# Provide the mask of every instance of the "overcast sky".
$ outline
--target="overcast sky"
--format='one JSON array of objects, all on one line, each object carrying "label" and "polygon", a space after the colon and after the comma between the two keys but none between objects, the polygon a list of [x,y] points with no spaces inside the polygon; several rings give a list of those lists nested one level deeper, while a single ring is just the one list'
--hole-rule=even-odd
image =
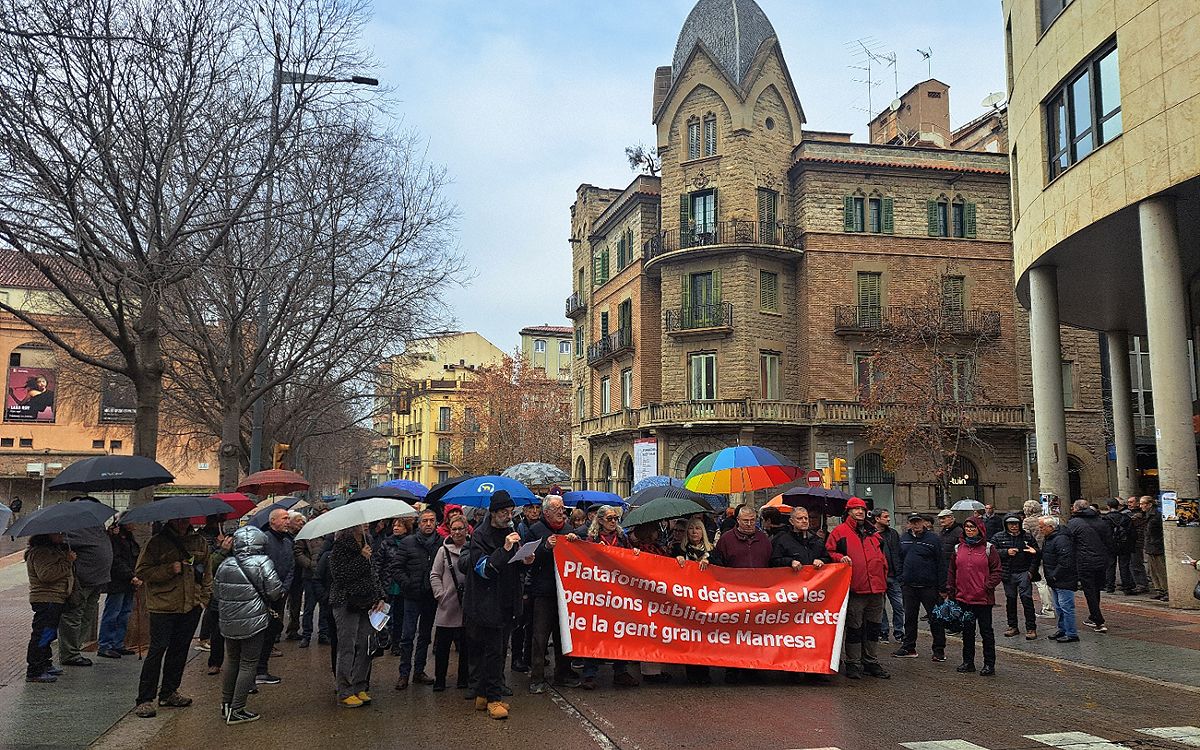
[{"label": "overcast sky", "polygon": [[[564,300],[571,292],[569,208],[580,183],[622,188],[633,178],[622,152],[627,145],[656,141],[650,116],[654,68],[671,63],[678,33],[695,0],[376,0],[374,22],[367,27],[367,41],[380,63],[378,75],[390,89],[398,127],[416,129],[428,142],[428,160],[445,165],[453,181],[448,194],[461,213],[456,243],[478,273],[452,304],[462,330],[477,330],[502,349],[513,349],[523,325],[571,325],[563,316]],[[1002,24],[999,1],[758,0],[775,27],[811,130],[853,131],[856,140],[866,140],[867,73],[852,68],[862,57],[849,48],[854,40],[872,37],[877,51],[897,53],[900,93],[927,77],[926,62],[916,50],[932,48],[932,75],[951,86],[951,123],[956,126],[982,114],[981,100],[1004,87]],[[881,83],[872,89],[874,110],[885,108],[896,92],[891,68],[875,73]]]}]

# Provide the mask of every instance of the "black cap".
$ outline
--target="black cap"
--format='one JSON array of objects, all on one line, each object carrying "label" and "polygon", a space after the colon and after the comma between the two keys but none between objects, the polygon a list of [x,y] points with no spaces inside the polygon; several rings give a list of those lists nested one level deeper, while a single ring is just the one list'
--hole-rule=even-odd
[{"label": "black cap", "polygon": [[507,490],[501,489],[492,494],[489,506],[489,512],[495,512],[503,509],[515,507],[515,504]]},{"label": "black cap", "polygon": [[925,516],[919,513],[911,513],[908,517],[908,522],[911,523],[918,521],[928,521],[929,519]]}]

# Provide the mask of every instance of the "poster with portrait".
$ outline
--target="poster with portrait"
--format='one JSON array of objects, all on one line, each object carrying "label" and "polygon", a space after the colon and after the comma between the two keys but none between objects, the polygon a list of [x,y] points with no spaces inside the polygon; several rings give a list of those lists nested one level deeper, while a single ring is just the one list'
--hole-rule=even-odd
[{"label": "poster with portrait", "polygon": [[99,424],[133,424],[136,416],[136,394],[132,381],[126,376],[115,373],[105,373],[102,377],[101,387]]},{"label": "poster with portrait", "polygon": [[54,423],[56,415],[56,371],[50,368],[8,367],[4,415],[4,422],[23,422]]}]

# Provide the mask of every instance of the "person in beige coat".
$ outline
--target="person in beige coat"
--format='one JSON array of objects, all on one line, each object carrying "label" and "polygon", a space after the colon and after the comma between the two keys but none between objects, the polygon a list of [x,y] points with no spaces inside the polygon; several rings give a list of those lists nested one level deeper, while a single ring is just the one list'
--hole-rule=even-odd
[{"label": "person in beige coat", "polygon": [[[1035,539],[1040,550],[1044,542],[1044,536],[1039,523],[1039,519],[1042,514],[1042,504],[1035,500],[1027,500],[1024,504],[1022,510],[1023,514],[1022,529]],[[1050,589],[1043,576],[1038,575],[1038,580],[1034,582],[1040,604],[1040,610],[1037,616],[1042,618],[1055,619],[1057,616],[1053,608],[1053,598]],[[1040,559],[1035,564],[1040,569]]]},{"label": "person in beige coat", "polygon": [[64,544],[64,534],[33,535],[24,556],[29,582],[29,599],[33,613],[31,636],[27,650],[26,682],[54,683],[62,670],[53,666],[51,644],[57,639],[59,623],[65,604],[75,588],[74,562],[77,555]]},{"label": "person in beige coat", "polygon": [[458,654],[458,671],[456,687],[463,689],[468,687],[468,670],[467,643],[464,634],[462,600],[464,577],[457,569],[458,560],[465,550],[468,536],[468,524],[461,515],[450,520],[449,533],[435,555],[430,575],[431,586],[437,605],[434,621],[435,633],[433,645],[435,674],[432,690],[437,691],[445,690],[451,644],[455,646]]}]

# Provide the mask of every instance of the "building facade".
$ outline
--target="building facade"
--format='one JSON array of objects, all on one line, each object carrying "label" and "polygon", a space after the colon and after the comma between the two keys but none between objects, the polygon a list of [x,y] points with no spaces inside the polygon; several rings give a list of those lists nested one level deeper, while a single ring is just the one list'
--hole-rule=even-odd
[{"label": "building facade", "polygon": [[540,370],[549,378],[570,383],[572,376],[572,367],[574,347],[574,329],[569,326],[553,326],[545,324],[540,326],[532,326],[521,329],[519,333],[520,340],[519,349],[526,362],[535,368]]},{"label": "building facade", "polygon": [[[1022,387],[1023,320],[1013,301],[1007,156],[995,134],[995,112],[954,131],[949,124],[948,86],[931,80],[910,89],[893,113],[916,110],[917,138],[903,137],[906,124],[879,128],[878,143],[853,143],[848,135],[809,129],[771,23],[753,0],[700,0],[685,21],[671,66],[657,69],[652,103],[662,175],[637,177],[624,191],[581,185],[571,210],[574,292],[565,305],[576,326],[572,456],[574,485],[623,492],[652,465],[658,473],[684,477],[706,453],[731,445],[764,445],[812,468],[853,452],[857,491],[894,510],[930,509],[967,496],[1012,509],[1030,494],[1027,435],[1032,423]],[[962,371],[980,386],[962,411],[977,429],[982,445],[961,450],[947,494],[913,465],[887,466],[865,434],[877,414],[863,405],[864,359],[892,323],[925,306],[944,310],[953,306],[964,338],[988,339]],[[1090,467],[1080,492],[1104,494],[1106,485],[1102,444],[1079,458]],[[939,105],[922,110],[932,91],[939,92]],[[971,143],[976,150],[952,150],[955,140]],[[926,294],[932,284],[943,290],[932,303]]]},{"label": "building facade", "polygon": [[[1163,490],[1188,499],[1200,495],[1197,478],[1195,342],[1200,285],[1200,11],[1196,3],[1155,0],[1109,3],[1051,0],[1030,3],[1005,0],[1004,11],[1010,102],[1014,270],[1018,297],[1029,310],[1032,359],[1031,385],[1036,417],[1038,473],[1043,490],[1065,497],[1069,484],[1070,413],[1055,382],[1066,345],[1058,335],[1063,322],[1102,334],[1110,383],[1116,489],[1122,496]],[[1167,524],[1167,559],[1200,552],[1200,529]],[[1190,594],[1196,576],[1180,565],[1168,565],[1172,606],[1198,606]]]}]

